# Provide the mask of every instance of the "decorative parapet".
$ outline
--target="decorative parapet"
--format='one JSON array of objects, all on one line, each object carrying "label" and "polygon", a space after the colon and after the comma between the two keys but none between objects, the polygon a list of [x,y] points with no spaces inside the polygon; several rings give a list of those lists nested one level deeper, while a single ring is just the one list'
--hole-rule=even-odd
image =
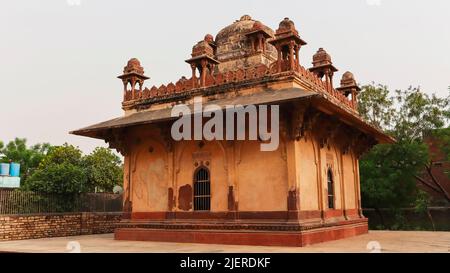
[{"label": "decorative parapet", "polygon": [[184,96],[187,94],[208,88],[233,83],[237,83],[252,80],[263,79],[267,77],[275,77],[278,75],[283,75],[287,72],[293,72],[293,74],[310,85],[312,90],[327,95],[327,98],[331,98],[344,105],[352,110],[356,111],[356,104],[354,100],[350,100],[345,95],[323,81],[317,75],[300,65],[296,66],[294,71],[287,71],[279,72],[275,69],[267,67],[266,65],[262,64],[257,66],[246,69],[240,69],[223,73],[211,74],[206,75],[205,85],[198,88],[200,79],[191,77],[190,79],[183,77],[175,83],[164,84],[158,87],[152,86],[150,89],[146,87],[142,91],[132,92],[130,90],[125,92],[123,104],[131,105],[152,99],[155,102],[166,99],[169,97],[175,101],[178,96]]}]

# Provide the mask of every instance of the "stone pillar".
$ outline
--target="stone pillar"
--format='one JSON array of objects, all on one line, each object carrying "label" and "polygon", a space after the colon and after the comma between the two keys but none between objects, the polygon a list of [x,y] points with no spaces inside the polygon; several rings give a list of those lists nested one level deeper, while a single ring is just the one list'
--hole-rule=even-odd
[{"label": "stone pillar", "polygon": [[259,34],[258,37],[258,50],[256,51],[261,52],[262,52],[263,44],[263,38],[262,34]]},{"label": "stone pillar", "polygon": [[192,82],[193,88],[195,88],[197,87],[196,84],[197,86],[196,81],[197,83],[196,74],[196,66],[195,64],[191,64],[192,76]]},{"label": "stone pillar", "polygon": [[206,61],[204,60],[202,60],[201,63],[201,84],[200,82],[201,87],[205,87],[206,83],[206,69],[207,69],[206,65]]},{"label": "stone pillar", "polygon": [[295,65],[294,60],[294,41],[291,41],[289,45],[289,55],[290,69],[291,71],[294,70]]},{"label": "stone pillar", "polygon": [[277,64],[277,68],[278,72],[281,72],[281,68],[282,56],[281,48],[279,45],[276,47],[278,55]]},{"label": "stone pillar", "polygon": [[328,71],[327,71],[324,73],[325,77],[326,87],[327,91],[331,91],[330,84],[330,79]]},{"label": "stone pillar", "polygon": [[280,130],[284,137],[282,137],[285,143],[284,147],[280,146],[281,149],[285,148],[286,152],[287,178],[287,204],[288,218],[292,220],[298,220],[298,212],[300,208],[299,195],[299,181],[300,177],[299,168],[297,168],[300,152],[296,141],[292,136],[290,128],[296,124],[292,124],[295,119],[290,115],[288,115],[283,118],[282,122],[285,124],[281,127],[285,129]]},{"label": "stone pillar", "polygon": [[135,99],[136,98],[135,89],[136,80],[134,79],[132,79],[131,81],[131,85],[132,91],[131,89],[132,95],[132,99]]},{"label": "stone pillar", "polygon": [[126,100],[127,88],[127,83],[129,83],[125,80],[121,80],[123,81],[124,91],[123,96],[124,94],[123,100],[125,101]]},{"label": "stone pillar", "polygon": [[335,74],[331,71],[330,70],[328,74],[329,80],[329,87],[331,91],[333,88],[333,74]]},{"label": "stone pillar", "polygon": [[357,101],[357,97],[356,99],[357,93],[355,89],[352,89],[351,93],[352,99],[352,104],[353,108],[355,108],[356,109],[358,104]]}]

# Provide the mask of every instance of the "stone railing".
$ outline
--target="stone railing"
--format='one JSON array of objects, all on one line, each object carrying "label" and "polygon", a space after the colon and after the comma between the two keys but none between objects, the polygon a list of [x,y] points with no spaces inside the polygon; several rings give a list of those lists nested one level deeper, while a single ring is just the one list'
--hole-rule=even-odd
[{"label": "stone railing", "polygon": [[317,91],[321,91],[329,94],[336,99],[341,103],[352,109],[356,109],[356,105],[343,94],[331,86],[327,86],[326,82],[322,81],[317,75],[306,69],[302,66],[300,66],[297,70],[301,77],[302,78],[306,80],[314,86]]},{"label": "stone railing", "polygon": [[[267,76],[274,76],[280,74],[273,65],[270,68],[263,64],[246,69],[240,69],[212,75],[208,73],[205,78],[205,82],[202,86],[199,78],[192,78],[188,79],[183,77],[174,84],[172,82],[166,85],[161,85],[160,87],[152,86],[150,89],[146,87],[141,91],[135,91],[133,96],[133,91],[126,91],[124,95],[124,102],[135,100],[142,100],[160,97],[166,97],[173,94],[189,92],[197,89],[223,85],[223,84],[236,83],[248,80],[261,79]],[[352,109],[356,109],[356,105],[340,92],[330,86],[329,86],[316,75],[300,65],[301,66],[296,66],[294,72],[302,79],[311,85],[315,91],[322,92],[328,94],[339,102]],[[290,72],[285,70],[282,65],[282,72]]]}]

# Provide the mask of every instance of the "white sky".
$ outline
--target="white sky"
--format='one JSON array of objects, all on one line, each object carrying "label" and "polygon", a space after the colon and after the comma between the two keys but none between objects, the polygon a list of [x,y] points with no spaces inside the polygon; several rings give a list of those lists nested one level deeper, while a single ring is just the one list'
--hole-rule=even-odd
[{"label": "white sky", "polygon": [[29,144],[49,142],[55,145],[67,142],[77,145],[87,153],[104,142],[97,140],[69,135],[68,131],[121,115],[122,85],[117,77],[130,57],[138,57],[150,79],[145,86],[166,84],[179,79],[182,75],[190,76],[190,67],[183,61],[190,56],[192,46],[207,33],[215,34],[221,29],[247,13],[275,30],[283,17],[289,17],[295,22],[301,36],[309,44],[300,50],[301,64],[309,68],[313,53],[322,46],[331,54],[335,66],[340,70],[334,78],[338,83],[342,73],[350,69],[360,84],[374,82],[386,84],[393,89],[420,85],[427,93],[435,92],[442,96],[446,95],[450,80],[450,0],[355,0],[291,1],[233,0],[216,2],[210,1],[155,1],[133,0],[122,1],[102,0],[19,0],[11,1],[1,0],[0,5],[0,140],[6,142],[16,137],[27,137]]}]

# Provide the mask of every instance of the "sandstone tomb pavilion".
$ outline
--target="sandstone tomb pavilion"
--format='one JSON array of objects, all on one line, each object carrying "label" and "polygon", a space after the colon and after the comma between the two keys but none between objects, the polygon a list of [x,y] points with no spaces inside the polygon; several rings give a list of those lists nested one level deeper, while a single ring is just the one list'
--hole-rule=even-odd
[{"label": "sandstone tomb pavilion", "polygon": [[[300,48],[307,45],[290,18],[282,19],[276,31],[246,15],[213,35],[208,34],[192,48],[192,54],[186,61],[192,70],[192,75],[158,87],[144,88],[144,81],[149,80],[137,58],[130,59],[119,77],[123,83],[123,116],[73,131],[72,134],[102,139],[124,156],[124,209],[123,218],[115,230],[115,239],[229,244],[299,246],[367,233],[368,225],[361,209],[358,157],[378,143],[390,143],[394,140],[364,121],[357,111],[359,86],[351,72],[344,72],[338,87],[332,75],[337,71],[330,56],[323,48],[319,48],[312,58],[312,65],[299,63]],[[205,105],[279,105],[279,146],[273,151],[260,151],[262,140],[194,139],[174,140],[171,134],[171,127],[178,118],[171,115],[172,108],[181,103],[191,107],[196,97]]]}]

